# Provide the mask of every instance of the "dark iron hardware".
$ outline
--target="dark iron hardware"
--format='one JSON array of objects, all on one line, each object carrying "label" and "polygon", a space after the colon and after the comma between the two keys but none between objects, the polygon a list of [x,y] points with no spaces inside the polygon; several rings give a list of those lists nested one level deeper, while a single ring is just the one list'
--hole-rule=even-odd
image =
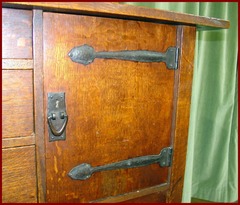
[{"label": "dark iron hardware", "polygon": [[177,69],[178,59],[178,48],[176,47],[169,47],[165,53],[158,52],[145,50],[135,50],[131,51],[125,50],[121,51],[99,52],[95,52],[94,48],[86,44],[84,44],[84,45],[76,47],[73,48],[68,54],[72,61],[78,63],[85,65],[87,65],[93,62],[95,58],[114,59],[126,60],[142,62],[165,62],[168,69]]},{"label": "dark iron hardware", "polygon": [[48,115],[47,120],[49,127],[48,125],[49,137],[49,141],[65,140],[66,138],[66,133],[65,131],[68,120],[68,115],[66,114],[65,97],[65,93],[48,93]]},{"label": "dark iron hardware", "polygon": [[102,171],[120,169],[128,168],[132,168],[150,165],[151,164],[158,163],[162,167],[167,167],[171,166],[172,151],[172,147],[167,147],[162,149],[159,155],[151,155],[138,157],[118,162],[101,166],[93,167],[89,164],[85,163],[79,165],[73,168],[67,175],[73,179],[80,180],[85,180],[89,178],[90,178],[93,173]]}]

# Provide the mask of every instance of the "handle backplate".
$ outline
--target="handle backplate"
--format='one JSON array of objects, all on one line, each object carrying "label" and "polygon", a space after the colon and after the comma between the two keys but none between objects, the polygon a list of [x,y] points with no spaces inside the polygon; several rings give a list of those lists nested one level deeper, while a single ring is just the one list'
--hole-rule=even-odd
[{"label": "handle backplate", "polygon": [[66,112],[65,97],[65,93],[60,92],[58,93],[48,93],[48,108],[47,117],[48,127],[49,137],[49,141],[53,141],[64,140],[66,139],[66,128],[68,120],[68,116]]}]

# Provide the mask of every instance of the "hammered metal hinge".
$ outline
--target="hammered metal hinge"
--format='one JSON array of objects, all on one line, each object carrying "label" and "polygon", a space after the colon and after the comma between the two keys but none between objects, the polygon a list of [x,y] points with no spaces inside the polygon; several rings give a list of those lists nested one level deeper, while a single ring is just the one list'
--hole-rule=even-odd
[{"label": "hammered metal hinge", "polygon": [[106,51],[96,52],[93,47],[86,44],[79,46],[73,48],[68,54],[68,55],[72,61],[80,64],[87,65],[93,62],[95,58],[110,59],[127,60],[131,61],[144,62],[165,62],[166,65],[168,69],[171,69],[176,70],[178,66],[178,50],[180,50],[176,47],[170,47],[163,53],[154,51],[144,50],[133,50],[111,51]]},{"label": "hammered metal hinge", "polygon": [[152,164],[157,163],[162,167],[167,167],[171,166],[172,158],[172,147],[167,147],[162,149],[159,155],[150,155],[133,158],[109,164],[101,166],[92,167],[90,164],[84,163],[81,164],[73,168],[68,174],[69,177],[76,180],[85,180],[89,178],[90,178],[93,173],[103,171],[120,169],[131,168],[146,166]]}]

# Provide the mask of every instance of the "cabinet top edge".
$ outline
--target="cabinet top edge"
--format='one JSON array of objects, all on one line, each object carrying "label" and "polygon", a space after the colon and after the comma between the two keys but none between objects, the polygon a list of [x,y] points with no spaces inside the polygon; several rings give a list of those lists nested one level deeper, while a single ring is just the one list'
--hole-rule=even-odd
[{"label": "cabinet top edge", "polygon": [[139,20],[155,22],[163,22],[171,24],[180,25],[184,25],[197,26],[198,30],[219,29],[226,29],[230,27],[230,22],[226,20],[208,17],[198,16],[190,14],[181,13],[163,10],[148,8],[137,6],[121,4],[117,3],[101,2],[2,2],[2,7],[13,8],[37,9],[41,9],[44,11],[54,11],[70,13],[81,14],[93,15],[97,16],[108,17],[120,18],[132,20]]}]

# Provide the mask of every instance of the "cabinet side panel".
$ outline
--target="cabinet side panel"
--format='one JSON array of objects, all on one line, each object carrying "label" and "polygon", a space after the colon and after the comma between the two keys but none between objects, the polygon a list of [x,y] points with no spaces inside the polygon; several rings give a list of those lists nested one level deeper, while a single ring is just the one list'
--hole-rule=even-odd
[{"label": "cabinet side panel", "polygon": [[180,48],[180,56],[179,67],[175,74],[175,101],[174,105],[175,113],[175,120],[172,134],[174,151],[171,171],[170,182],[170,189],[168,193],[167,200],[169,202],[181,202],[184,178],[187,145],[188,133],[190,110],[191,96],[192,84],[194,57],[195,42],[196,28],[194,27],[182,26],[178,26],[178,44]]}]

